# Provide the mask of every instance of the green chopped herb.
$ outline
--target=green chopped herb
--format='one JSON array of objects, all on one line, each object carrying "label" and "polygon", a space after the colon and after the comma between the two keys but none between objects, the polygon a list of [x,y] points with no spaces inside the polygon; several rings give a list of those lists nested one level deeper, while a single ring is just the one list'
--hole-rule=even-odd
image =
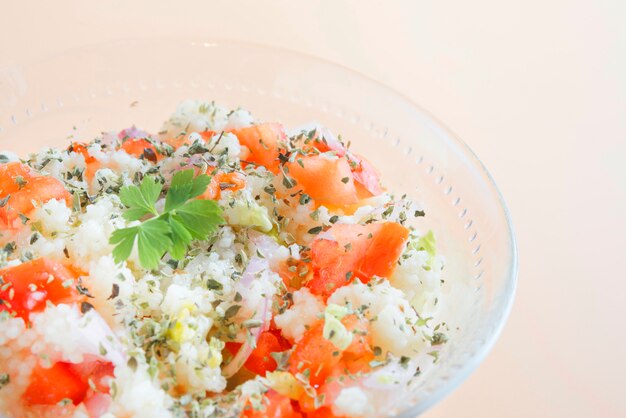
[{"label": "green chopped herb", "polygon": [[86,302],[82,302],[81,305],[81,313],[85,314],[86,313],[94,308],[90,303]]},{"label": "green chopped herb", "polygon": [[107,355],[107,351],[101,341],[99,344],[99,351],[100,355],[105,356]]},{"label": "green chopped herb", "polygon": [[86,287],[83,286],[81,281],[79,281],[79,282],[76,286],[76,288],[79,293],[80,294],[86,296],[90,298],[94,298],[94,297],[89,291]]},{"label": "green chopped herb", "polygon": [[447,336],[443,333],[439,332],[435,332],[437,333],[434,333],[431,339],[431,345],[434,346],[445,344],[448,340]]},{"label": "green chopped herb", "polygon": [[318,226],[310,229],[308,231],[309,234],[316,235],[322,232],[323,228],[322,226]]},{"label": "green chopped herb", "polygon": [[107,300],[111,300],[115,298],[119,295],[119,285],[115,283],[113,284],[112,285],[112,290],[111,294],[107,299]]},{"label": "green chopped herb", "polygon": [[27,181],[20,175],[18,175],[14,177],[14,180],[16,184],[17,184],[20,190],[26,186],[27,185]]},{"label": "green chopped herb", "polygon": [[407,368],[410,361],[410,357],[405,356],[401,356],[400,361],[400,365],[404,368],[406,369]]},{"label": "green chopped herb", "polygon": [[210,181],[209,177],[205,175],[194,177],[193,169],[178,172],[174,175],[167,194],[163,213],[158,212],[155,205],[161,194],[162,186],[153,177],[145,177],[140,186],[126,186],[120,190],[120,199],[127,208],[122,217],[130,221],[135,221],[150,217],[139,225],[116,230],[112,235],[110,242],[114,245],[113,256],[118,263],[128,259],[136,242],[141,264],[146,270],[158,267],[160,260],[167,251],[173,259],[183,259],[192,240],[205,240],[217,231],[217,227],[224,223],[219,206],[212,200],[196,200],[206,189]]},{"label": "green chopped herb", "polygon": [[207,288],[211,290],[218,290],[218,291],[223,289],[223,285],[218,281],[214,279],[210,278],[212,279],[208,279],[207,284]]},{"label": "green chopped herb", "polygon": [[2,388],[10,383],[10,375],[7,373],[4,373],[0,374],[0,389],[2,389]]},{"label": "green chopped herb", "polygon": [[301,205],[305,205],[309,203],[311,200],[310,196],[304,193],[303,193],[300,195],[299,202]]},{"label": "green chopped herb", "polygon": [[138,364],[137,359],[134,357],[132,356],[128,359],[127,364],[127,365],[131,370],[136,371]]},{"label": "green chopped herb", "polygon": [[241,306],[239,305],[232,305],[225,311],[224,318],[227,322],[229,320],[237,314],[241,308]]}]

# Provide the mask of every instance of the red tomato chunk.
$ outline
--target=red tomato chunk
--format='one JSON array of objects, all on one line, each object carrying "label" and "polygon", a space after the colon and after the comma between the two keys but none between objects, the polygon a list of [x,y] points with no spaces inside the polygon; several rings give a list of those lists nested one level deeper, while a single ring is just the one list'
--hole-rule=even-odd
[{"label": "red tomato chunk", "polygon": [[27,321],[30,313],[44,310],[47,300],[54,304],[65,303],[73,303],[82,299],[75,287],[74,281],[76,277],[70,270],[61,263],[44,258],[41,258],[12,267],[1,269],[0,274],[3,284],[0,291],[0,311],[8,311]]}]

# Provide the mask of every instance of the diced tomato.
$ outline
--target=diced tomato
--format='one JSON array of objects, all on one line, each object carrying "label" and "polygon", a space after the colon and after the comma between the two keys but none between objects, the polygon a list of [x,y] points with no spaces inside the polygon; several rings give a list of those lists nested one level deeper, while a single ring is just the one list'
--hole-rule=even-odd
[{"label": "diced tomato", "polygon": [[236,135],[241,145],[245,146],[249,151],[249,155],[246,160],[263,166],[276,175],[279,171],[279,154],[284,147],[287,137],[282,125],[278,123],[266,123],[248,127],[230,130]]},{"label": "diced tomato", "polygon": [[79,364],[69,364],[70,370],[80,378],[83,382],[87,383],[91,380],[95,389],[101,393],[108,394],[110,390],[109,383],[114,374],[114,365],[110,362],[96,359],[96,360],[87,361],[87,360]]},{"label": "diced tomato", "polygon": [[235,191],[245,188],[245,178],[243,174],[236,172],[225,173],[221,172],[214,175],[211,179],[211,181],[206,190],[200,197],[201,199],[214,200],[219,200],[221,196],[221,192],[224,190],[230,190]]},{"label": "diced tomato", "polygon": [[345,364],[349,363],[357,359],[364,359],[368,361],[373,360],[372,351],[370,347],[370,339],[368,331],[368,322],[359,318],[354,315],[348,315],[342,319],[342,322],[346,328],[354,334],[352,342],[342,353],[342,359]]},{"label": "diced tomato", "polygon": [[113,367],[111,363],[99,360],[94,360],[77,364],[62,362],[57,362],[50,368],[43,368],[37,364],[30,378],[30,382],[23,396],[23,400],[30,405],[54,405],[64,399],[69,399],[76,405],[84,401],[90,401],[90,409],[102,408],[109,398],[99,395],[107,395],[109,391],[109,380],[113,375]]},{"label": "diced tomato", "polygon": [[0,269],[0,276],[5,284],[11,284],[0,291],[0,311],[7,310],[28,321],[29,312],[36,312],[44,309],[48,300],[53,304],[78,302],[81,298],[73,283],[76,277],[70,270],[60,263],[44,258],[40,258],[16,266]]},{"label": "diced tomato", "polygon": [[73,142],[68,148],[68,152],[72,152],[83,155],[85,162],[86,167],[83,174],[85,179],[91,181],[95,177],[95,173],[101,168],[102,168],[102,164],[94,157],[90,155],[86,144],[78,142]]},{"label": "diced tomato", "polygon": [[0,226],[9,229],[20,229],[23,225],[25,221],[20,218],[20,214],[26,216],[35,208],[35,204],[43,204],[53,199],[64,200],[69,205],[72,200],[72,195],[68,192],[60,181],[52,177],[33,177],[31,176],[19,178],[13,175],[18,172],[27,172],[27,167],[21,167],[13,166],[5,170],[6,178],[0,172],[0,180],[3,189],[0,194],[0,198],[9,198],[4,206],[0,207]]},{"label": "diced tomato", "polygon": [[305,414],[306,418],[340,418],[338,417],[332,413],[332,409],[329,407],[321,407]]},{"label": "diced tomato", "polygon": [[326,298],[338,288],[348,284],[353,278],[357,278],[366,283],[374,276],[389,277],[395,269],[396,264],[405,246],[409,231],[400,224],[391,222],[365,224],[359,225],[338,224],[330,228],[326,233],[335,239],[319,238],[312,242],[311,247],[312,266],[314,273],[313,277],[306,285],[312,293]]},{"label": "diced tomato", "polygon": [[[171,146],[175,149],[177,149],[184,145],[190,145],[191,141],[189,137],[191,133],[182,133],[176,137],[170,138],[161,138],[162,142],[167,144]],[[210,141],[217,132],[212,130],[208,130],[197,133],[206,141]]]},{"label": "diced tomato", "polygon": [[50,368],[46,369],[40,366],[36,366],[30,378],[30,383],[23,396],[24,401],[28,404],[33,405],[54,405],[64,399],[70,399],[75,405],[81,402],[85,398],[89,385],[73,372],[68,363],[59,362],[55,364]]},{"label": "diced tomato", "polygon": [[208,130],[207,131],[199,132],[200,136],[206,141],[210,141],[216,134],[217,133],[216,131]]},{"label": "diced tomato", "polygon": [[122,143],[121,148],[125,152],[138,158],[142,158],[151,162],[156,163],[160,156],[157,151],[155,147],[151,142],[146,139],[142,138],[128,138]]},{"label": "diced tomato", "polygon": [[[305,412],[307,417],[333,417],[331,408],[335,400],[340,393],[343,387],[351,383],[354,375],[363,372],[367,372],[371,370],[370,362],[374,359],[374,355],[372,351],[368,335],[368,325],[366,321],[358,319],[355,315],[343,318],[342,322],[347,329],[353,333],[353,341],[344,351],[340,353],[340,359],[325,376],[323,380],[316,389],[318,400],[312,397],[305,395],[299,400],[299,404],[302,411]],[[323,395],[323,402],[320,406],[319,400]]]},{"label": "diced tomato", "polygon": [[[289,370],[292,374],[303,373],[308,369],[309,381],[313,387],[319,387],[325,384],[328,378],[338,373],[343,374],[344,368],[355,362],[363,363],[371,361],[373,356],[368,339],[368,330],[367,323],[352,315],[343,318],[342,322],[348,331],[353,333],[352,343],[343,351],[339,350],[334,344],[323,336],[324,320],[320,320],[314,324],[306,331],[301,340],[296,343],[292,352],[289,362]],[[365,370],[362,366],[353,369]]]},{"label": "diced tomato", "polygon": [[271,355],[271,353],[283,351],[280,342],[276,336],[269,332],[262,332],[259,337],[256,347],[244,365],[249,370],[256,374],[263,376],[269,371],[275,371],[277,367],[277,363]]},{"label": "diced tomato", "polygon": [[290,258],[280,263],[278,270],[278,272],[284,283],[287,288],[297,290],[301,288],[303,283],[304,283],[311,279],[313,272],[309,263],[302,260],[306,257],[301,253],[301,260]]},{"label": "diced tomato", "polygon": [[[276,330],[269,330],[261,333],[257,342],[256,347],[243,365],[249,371],[264,377],[267,372],[271,372],[276,370],[277,366],[276,362],[271,354],[285,351],[291,348],[290,342],[280,335],[280,331]],[[230,354],[235,355],[239,350],[242,344],[238,343],[228,342],[225,347]]]},{"label": "diced tomato", "polygon": [[92,181],[95,176],[96,172],[102,168],[102,164],[97,160],[94,160],[96,161],[86,164],[86,168],[83,174],[85,179],[89,181]]},{"label": "diced tomato", "polygon": [[373,238],[370,242],[369,245],[357,272],[358,277],[362,280],[368,281],[373,276],[386,277],[390,277],[395,270],[398,261],[405,247],[409,234],[409,230],[400,224],[393,222],[383,222],[375,233],[373,231]]},{"label": "diced tomato", "polygon": [[312,137],[302,136],[297,138],[297,144],[305,153],[332,152],[339,157],[346,157],[350,164],[350,167],[359,199],[364,199],[381,194],[383,190],[380,184],[379,174],[373,165],[368,161],[362,157],[347,150],[343,144],[327,132],[325,128],[321,128],[316,130]]},{"label": "diced tomato", "polygon": [[87,144],[82,143],[78,142],[73,142],[68,148],[68,152],[72,152],[83,155],[85,162],[88,163],[92,162],[96,160],[93,156],[90,155],[87,148]]},{"label": "diced tomato", "polygon": [[357,187],[357,191],[361,199],[379,195],[383,192],[383,188],[381,187],[379,174],[373,165],[368,161],[362,157],[350,153],[349,157],[352,174],[354,179],[357,184],[363,187]]},{"label": "diced tomato", "polygon": [[171,146],[175,149],[177,149],[185,145],[189,145],[190,143],[189,138],[188,140],[188,135],[183,134],[179,134],[181,135],[171,138],[161,138],[162,142]]},{"label": "diced tomato", "polygon": [[31,169],[27,166],[18,162],[13,162],[0,165],[0,196],[5,197],[8,195],[16,192],[23,188],[26,183],[33,177]]},{"label": "diced tomato", "polygon": [[277,328],[275,324],[272,319],[269,331],[267,331],[275,336],[278,342],[279,346],[279,350],[277,350],[277,352],[281,352],[286,351],[292,348],[292,343],[288,340],[282,336],[282,334],[281,330]]},{"label": "diced tomato", "polygon": [[316,155],[298,157],[295,162],[290,162],[285,165],[288,167],[288,175],[295,180],[296,185],[292,191],[302,190],[314,199],[316,203],[324,205],[339,206],[343,206],[355,204],[359,201],[352,174],[349,162],[345,157],[337,158]]},{"label": "diced tomato", "polygon": [[331,151],[335,153],[337,156],[342,157],[348,152],[346,148],[326,127],[317,127],[312,133],[296,136],[294,139],[294,145],[306,153],[322,153]]},{"label": "diced tomato", "polygon": [[[306,395],[302,396],[299,400],[299,405],[302,412],[308,417],[314,417],[318,418],[327,417],[336,417],[332,412],[332,406],[343,388],[354,382],[352,376],[346,376],[349,371],[342,359],[337,365],[321,386],[316,389],[317,396],[317,400],[313,397]],[[323,396],[323,403],[319,403]]]},{"label": "diced tomato", "polygon": [[337,347],[330,341],[323,337],[324,320],[320,320],[314,324],[310,328],[296,344],[289,360],[289,370],[292,374],[303,373],[307,370],[310,377],[309,380],[314,387],[323,384],[324,380],[331,374],[333,369],[341,361],[341,354]]},{"label": "diced tomato", "polygon": [[299,418],[303,416],[294,409],[290,399],[270,389],[264,396],[263,402],[264,410],[255,410],[248,404],[242,413],[242,417],[251,418]]}]

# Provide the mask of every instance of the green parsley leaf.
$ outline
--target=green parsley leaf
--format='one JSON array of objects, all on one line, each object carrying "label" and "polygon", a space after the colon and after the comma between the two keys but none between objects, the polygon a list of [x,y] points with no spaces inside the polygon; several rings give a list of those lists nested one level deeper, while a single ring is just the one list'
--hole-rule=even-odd
[{"label": "green parsley leaf", "polygon": [[172,240],[169,234],[171,230],[168,223],[158,218],[144,222],[141,226],[137,237],[138,241],[139,257],[141,264],[148,269],[153,269],[158,267],[160,259],[172,246]]},{"label": "green parsley leaf", "polygon": [[126,228],[115,230],[112,234],[110,240],[110,244],[115,245],[113,252],[113,256],[116,263],[120,263],[129,258],[131,254],[139,228],[139,225],[134,227]]},{"label": "green parsley leaf", "polygon": [[151,177],[145,177],[139,187],[135,186],[126,186],[121,189],[119,194],[121,201],[128,209],[123,215],[125,219],[130,221],[139,220],[149,214],[158,215],[155,204],[161,193],[162,185]]},{"label": "green parsley leaf", "polygon": [[206,175],[195,176],[192,169],[178,172],[174,175],[166,197],[165,207],[163,213],[158,212],[155,205],[161,195],[162,185],[151,177],[145,177],[139,186],[126,186],[120,192],[120,200],[128,208],[123,215],[128,221],[136,221],[153,216],[138,225],[117,230],[111,236],[110,243],[114,246],[113,255],[116,262],[120,263],[129,258],[136,243],[141,265],[147,269],[154,269],[158,267],[161,258],[168,252],[174,260],[183,259],[192,240],[205,240],[217,231],[218,226],[224,223],[219,206],[214,201],[204,200],[192,200],[204,193],[210,181],[210,177]]},{"label": "green parsley leaf", "polygon": [[225,222],[221,215],[221,211],[216,202],[209,200],[192,200],[176,210],[174,218],[183,224],[186,229],[194,239],[203,240],[217,231],[217,226]]},{"label": "green parsley leaf", "polygon": [[136,241],[138,249],[140,262],[146,269],[153,269],[157,267],[160,260],[166,251],[172,247],[173,243],[170,236],[171,228],[169,223],[159,218],[153,218],[139,225],[114,231],[111,237],[110,243],[115,246],[113,252],[114,260],[119,263],[129,258]]},{"label": "green parsley leaf", "polygon": [[192,236],[185,226],[179,219],[178,217],[170,216],[169,222],[172,232],[172,240],[173,244],[170,250],[170,255],[176,260],[181,260],[185,255],[188,245],[192,242],[193,238]]},{"label": "green parsley leaf", "polygon": [[174,175],[166,198],[165,209],[166,212],[176,209],[189,200],[199,196],[205,191],[211,180],[209,176],[203,174],[194,178],[194,172],[191,168],[187,170],[179,171]]}]

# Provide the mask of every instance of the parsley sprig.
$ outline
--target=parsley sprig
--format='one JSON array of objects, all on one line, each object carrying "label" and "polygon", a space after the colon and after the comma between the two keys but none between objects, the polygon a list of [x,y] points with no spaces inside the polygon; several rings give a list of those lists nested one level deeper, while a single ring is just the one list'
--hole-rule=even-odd
[{"label": "parsley sprig", "polygon": [[158,267],[160,259],[168,252],[172,258],[179,260],[184,257],[192,240],[205,240],[217,231],[218,226],[224,223],[219,206],[214,201],[194,199],[204,193],[211,180],[207,175],[194,176],[192,169],[178,172],[174,175],[165,199],[165,204],[162,213],[157,210],[156,203],[161,195],[163,185],[152,177],[146,176],[139,186],[126,186],[121,189],[119,194],[121,201],[128,209],[122,215],[127,221],[144,220],[138,225],[117,230],[111,235],[110,243],[115,246],[113,252],[114,259],[118,263],[128,259],[136,242],[141,265],[148,270]]}]

